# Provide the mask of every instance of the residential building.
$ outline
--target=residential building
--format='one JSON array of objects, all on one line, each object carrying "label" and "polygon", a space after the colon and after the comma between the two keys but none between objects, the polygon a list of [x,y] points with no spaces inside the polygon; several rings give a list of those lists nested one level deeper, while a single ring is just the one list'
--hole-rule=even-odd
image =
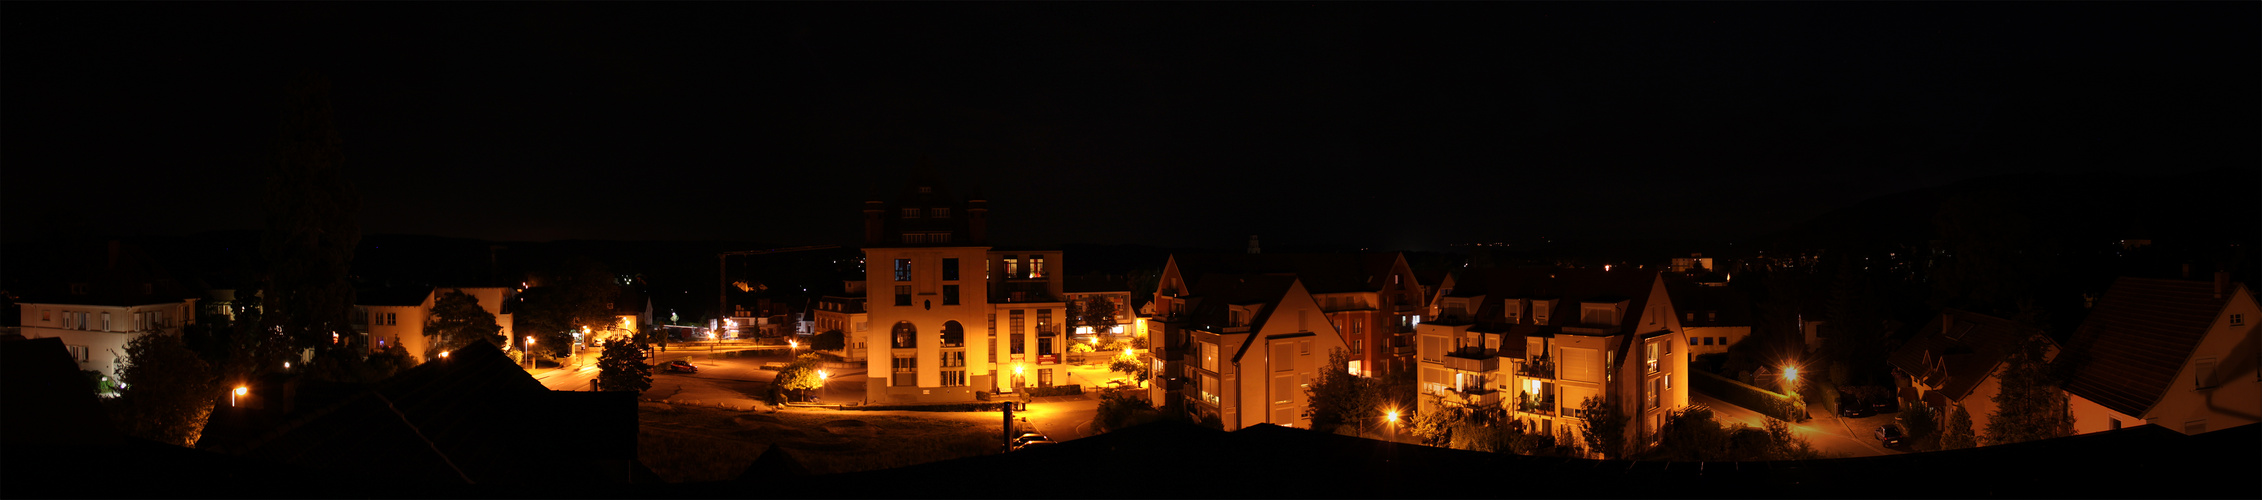
[{"label": "residential building", "polygon": [[2253,291],[2243,284],[2230,282],[2227,274],[2218,273],[2212,282],[2122,277],[2107,290],[2070,340],[2068,352],[2075,368],[2065,387],[2078,434],[2143,425],[2156,425],[2189,435],[2246,425],[2262,420],[2262,352],[2252,323],[2262,320]]},{"label": "residential building", "polygon": [[1674,304],[1658,271],[1639,269],[1598,270],[1531,267],[1470,270],[1452,293],[1439,298],[1439,315],[1418,326],[1420,410],[1432,411],[1444,405],[1498,406],[1545,433],[1568,429],[1575,435],[1584,427],[1561,421],[1578,418],[1582,402],[1597,397],[1628,417],[1627,442],[1637,446],[1654,445],[1665,414],[1687,405],[1687,356],[1674,355],[1686,345]]},{"label": "residential building", "polygon": [[[1138,329],[1132,308],[1132,295],[1127,277],[1119,275],[1081,275],[1066,278],[1063,283],[1064,292],[1069,305],[1068,312],[1070,320],[1071,334],[1080,341],[1093,339],[1098,336],[1128,338],[1136,333]],[[1102,324],[1084,324],[1081,310],[1087,302],[1094,299],[1108,301],[1115,312],[1113,319]]]},{"label": "residential building", "polygon": [[1741,292],[1732,288],[1712,286],[1694,280],[1684,275],[1665,274],[1666,288],[1676,312],[1680,317],[1681,332],[1686,340],[1686,354],[1692,359],[1697,355],[1725,353],[1729,347],[1749,336],[1753,325],[1749,299]]},{"label": "residential building", "polygon": [[[1938,415],[1946,415],[1951,406],[1961,408],[1971,419],[1975,431],[1983,434],[1996,408],[1993,398],[2000,393],[2000,375],[2021,343],[2031,337],[2048,343],[2048,336],[2041,330],[1996,317],[1953,309],[1943,311],[1893,353],[1889,359],[1903,406],[1922,404],[1934,409]],[[2048,350],[2053,357],[2057,348],[2053,343]]]},{"label": "residential building", "polygon": [[862,296],[843,296],[827,295],[819,298],[814,312],[815,330],[821,333],[836,331],[844,333],[843,349],[840,353],[844,360],[852,362],[864,361],[868,355],[869,349],[868,345],[869,320],[864,308],[866,298]]},{"label": "residential building", "polygon": [[[1158,279],[1149,326],[1151,333],[1159,322],[1164,330],[1189,310],[1181,297],[1190,291],[1191,278],[1209,274],[1259,274],[1295,276],[1319,304],[1332,328],[1342,334],[1352,372],[1369,376],[1411,369],[1414,355],[1413,326],[1428,312],[1431,288],[1423,285],[1400,253],[1289,254],[1173,254]],[[1185,352],[1169,352],[1167,348],[1156,356],[1162,367],[1156,374],[1174,373],[1172,364],[1186,361]],[[1181,345],[1185,339],[1165,339],[1168,345]]]},{"label": "residential building", "polygon": [[106,252],[83,255],[75,262],[56,263],[66,269],[53,286],[28,289],[16,302],[20,315],[19,334],[28,339],[59,338],[80,370],[92,370],[114,379],[127,342],[147,334],[181,334],[183,327],[195,323],[198,297],[175,281],[139,247],[111,241]]},{"label": "residential building", "polygon": [[1253,274],[1209,274],[1200,276],[1185,293],[1171,298],[1183,311],[1165,331],[1189,360],[1175,365],[1180,371],[1170,376],[1186,382],[1172,405],[1197,419],[1216,417],[1228,431],[1266,423],[1309,429],[1311,421],[1303,415],[1307,404],[1305,391],[1328,361],[1329,353],[1343,348],[1343,337],[1327,320],[1321,305],[1296,276]]},{"label": "residential building", "polygon": [[983,358],[994,362],[992,372],[998,374],[996,392],[1015,392],[1024,387],[1046,387],[1070,384],[1064,356],[1068,345],[1067,329],[1069,304],[1062,275],[1063,255],[1057,250],[1011,249],[990,249],[986,252],[984,274],[987,281],[989,314],[986,322],[995,347]]},{"label": "residential building", "polygon": [[459,292],[476,299],[480,307],[492,315],[505,338],[514,339],[513,312],[519,289],[508,287],[418,287],[365,288],[356,294],[355,328],[365,337],[365,343],[373,352],[398,344],[419,360],[427,360],[438,353],[431,348],[437,343],[436,333],[427,331],[426,323],[431,319],[436,302],[443,295]]}]

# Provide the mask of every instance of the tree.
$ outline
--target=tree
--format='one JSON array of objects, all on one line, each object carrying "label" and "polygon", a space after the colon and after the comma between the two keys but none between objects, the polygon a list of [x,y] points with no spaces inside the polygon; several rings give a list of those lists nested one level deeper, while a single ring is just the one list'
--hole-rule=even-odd
[{"label": "tree", "polygon": [[1389,404],[1388,395],[1379,380],[1353,375],[1348,372],[1348,355],[1343,349],[1335,349],[1330,352],[1328,364],[1306,390],[1308,403],[1303,415],[1312,421],[1312,429],[1323,432],[1333,432],[1340,426],[1347,424],[1359,425],[1361,431],[1379,419]]},{"label": "tree", "polygon": [[599,390],[608,391],[626,391],[640,393],[651,388],[651,366],[643,362],[643,351],[633,342],[620,339],[612,339],[603,342],[603,352],[598,364],[600,372],[596,382]]},{"label": "tree", "polygon": [[358,197],[343,174],[341,141],[333,123],[328,79],[308,71],[289,84],[275,160],[266,171],[265,224],[259,251],[268,263],[261,295],[263,314],[260,330],[287,335],[296,349],[313,349],[316,364],[358,364],[364,359],[351,329],[355,292],[348,279],[353,254],[361,236],[358,220]]},{"label": "tree", "polygon": [[586,257],[574,256],[551,265],[548,270],[537,274],[538,285],[523,292],[518,313],[514,314],[514,331],[536,338],[536,347],[551,356],[562,356],[571,353],[571,334],[585,328],[602,328],[610,326],[614,322],[613,306],[619,290],[614,277],[601,262]]},{"label": "tree", "polygon": [[492,314],[479,305],[477,298],[458,290],[451,290],[436,298],[430,317],[426,322],[426,332],[437,339],[427,349],[423,359],[434,359],[439,352],[452,351],[482,339],[498,347],[507,345],[510,341],[501,334],[502,329]]},{"label": "tree", "polygon": [[1088,326],[1093,328],[1096,333],[1106,333],[1107,329],[1117,325],[1116,318],[1118,312],[1111,299],[1106,296],[1092,296],[1071,305],[1077,306],[1069,313],[1079,326]]},{"label": "tree", "polygon": [[1102,398],[1097,408],[1094,423],[1097,432],[1110,432],[1161,419],[1161,413],[1155,409],[1142,392],[1133,388],[1104,389],[1101,394]]},{"label": "tree", "polygon": [[1913,449],[1920,451],[1930,451],[1937,448],[1940,438],[1938,417],[1930,407],[1919,404],[1904,410],[1896,419],[1904,429]]},{"label": "tree", "polygon": [[1628,422],[1626,416],[1618,412],[1609,401],[1600,397],[1591,396],[1582,401],[1579,412],[1585,423],[1585,431],[1582,437],[1586,448],[1607,458],[1617,458],[1622,455],[1626,441],[1625,432]]},{"label": "tree", "polygon": [[787,391],[806,391],[823,387],[823,378],[819,373],[819,358],[812,354],[806,354],[799,357],[792,363],[778,372],[773,385]]},{"label": "tree", "polygon": [[1986,429],[1987,444],[1996,445],[2068,436],[2072,434],[2073,422],[2067,397],[2056,381],[2046,360],[2049,341],[2038,334],[2027,337],[2008,359],[1999,375],[2000,391],[1991,399],[1997,406]]},{"label": "tree", "polygon": [[1813,448],[1807,439],[1791,433],[1786,422],[1769,417],[1763,424],[1769,439],[1770,446],[1767,458],[1774,460],[1804,460],[1821,458],[1820,453]]},{"label": "tree", "polygon": [[119,397],[112,401],[112,416],[127,434],[159,442],[188,447],[194,447],[222,389],[210,367],[184,344],[180,336],[160,334],[147,334],[135,338],[127,343],[116,370],[122,386]]},{"label": "tree", "polygon": [[1941,438],[1940,446],[1942,450],[1954,450],[1975,447],[1979,443],[1973,428],[1973,422],[1960,405],[1950,404],[1946,429]]},{"label": "tree", "polygon": [[833,329],[813,336],[810,345],[812,349],[828,351],[837,351],[845,349],[846,345],[845,333],[837,329]]},{"label": "tree", "polygon": [[1126,374],[1143,385],[1150,378],[1151,364],[1140,357],[1118,353],[1111,361],[1109,370]]}]

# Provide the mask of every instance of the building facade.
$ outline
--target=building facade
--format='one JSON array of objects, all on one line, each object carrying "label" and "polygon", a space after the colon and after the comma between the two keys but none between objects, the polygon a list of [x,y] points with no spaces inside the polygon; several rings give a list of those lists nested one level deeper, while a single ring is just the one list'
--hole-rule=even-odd
[{"label": "building facade", "polygon": [[843,348],[841,354],[844,360],[854,362],[865,361],[869,353],[868,340],[869,320],[864,308],[865,296],[837,296],[827,295],[819,298],[814,312],[815,330],[820,333],[838,331],[843,333]]},{"label": "building facade", "polygon": [[[421,362],[436,354],[431,348],[439,341],[426,327],[438,299],[445,294],[460,292],[477,300],[480,307],[494,317],[504,338],[515,339],[511,304],[517,300],[518,289],[510,287],[414,287],[362,291],[356,297],[356,327],[365,338],[364,344],[373,352],[398,344]],[[508,351],[513,346],[497,346]]]},{"label": "building facade", "polygon": [[1497,406],[1543,433],[1577,436],[1585,427],[1576,424],[1583,401],[1595,397],[1628,418],[1627,443],[1640,448],[1655,444],[1666,413],[1688,405],[1685,341],[1670,295],[1657,271],[1532,268],[1474,270],[1456,284],[1455,291],[1439,299],[1439,315],[1419,325],[1419,375],[1416,382],[1422,412],[1445,406]]},{"label": "building facade", "polygon": [[1325,319],[1325,311],[1295,276],[1248,274],[1210,274],[1199,277],[1188,293],[1172,297],[1186,312],[1166,327],[1165,336],[1177,343],[1187,360],[1173,365],[1179,371],[1170,377],[1184,382],[1169,407],[1200,421],[1214,418],[1228,431],[1266,423],[1290,427],[1311,428],[1304,411],[1308,404],[1305,391],[1325,367],[1330,352],[1344,348],[1343,337]]},{"label": "building facade", "polygon": [[[1889,362],[1894,368],[1896,387],[1904,405],[1922,404],[1934,409],[1937,415],[1946,415],[1951,407],[1960,408],[1970,417],[1974,431],[1983,435],[1997,408],[1993,398],[2001,392],[2001,374],[2022,342],[2032,338],[2048,343],[2048,337],[2042,330],[1992,316],[1947,308],[1890,355]],[[2047,352],[2054,358],[2057,347],[2052,343]]]}]

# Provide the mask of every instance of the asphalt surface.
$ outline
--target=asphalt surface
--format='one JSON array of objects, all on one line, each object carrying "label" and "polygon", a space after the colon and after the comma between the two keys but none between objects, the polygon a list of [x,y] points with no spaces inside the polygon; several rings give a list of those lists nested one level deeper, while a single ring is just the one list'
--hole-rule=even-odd
[{"label": "asphalt surface", "polygon": [[[1788,424],[1795,434],[1806,438],[1819,452],[1836,457],[1863,457],[1907,453],[1907,450],[1886,448],[1872,436],[1877,427],[1893,422],[1898,413],[1894,412],[1858,418],[1843,418],[1833,415],[1816,415],[1808,422]],[[1696,391],[1690,391],[1690,404],[1705,405],[1712,410],[1715,420],[1726,425],[1742,424],[1757,428],[1764,427],[1765,416],[1753,410],[1727,403]],[[1819,412],[1824,411],[1818,407],[1813,410]]]}]

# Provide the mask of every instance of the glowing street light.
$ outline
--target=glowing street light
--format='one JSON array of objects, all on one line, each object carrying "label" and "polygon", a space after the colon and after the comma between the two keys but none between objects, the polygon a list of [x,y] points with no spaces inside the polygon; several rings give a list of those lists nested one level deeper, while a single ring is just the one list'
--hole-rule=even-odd
[{"label": "glowing street light", "polygon": [[1395,409],[1390,409],[1385,412],[1385,417],[1389,427],[1390,435],[1390,441],[1395,443],[1395,432],[1396,424],[1399,419],[1399,412]]},{"label": "glowing street light", "polygon": [[1784,371],[1784,375],[1787,380],[1796,382],[1797,378],[1798,372],[1796,367],[1785,366]]},{"label": "glowing street light", "polygon": [[450,351],[443,351],[438,354],[439,357],[444,359],[450,357]]},{"label": "glowing street light", "polygon": [[231,407],[239,407],[238,398],[248,395],[248,387],[244,386],[237,386],[230,394],[230,403]]}]

